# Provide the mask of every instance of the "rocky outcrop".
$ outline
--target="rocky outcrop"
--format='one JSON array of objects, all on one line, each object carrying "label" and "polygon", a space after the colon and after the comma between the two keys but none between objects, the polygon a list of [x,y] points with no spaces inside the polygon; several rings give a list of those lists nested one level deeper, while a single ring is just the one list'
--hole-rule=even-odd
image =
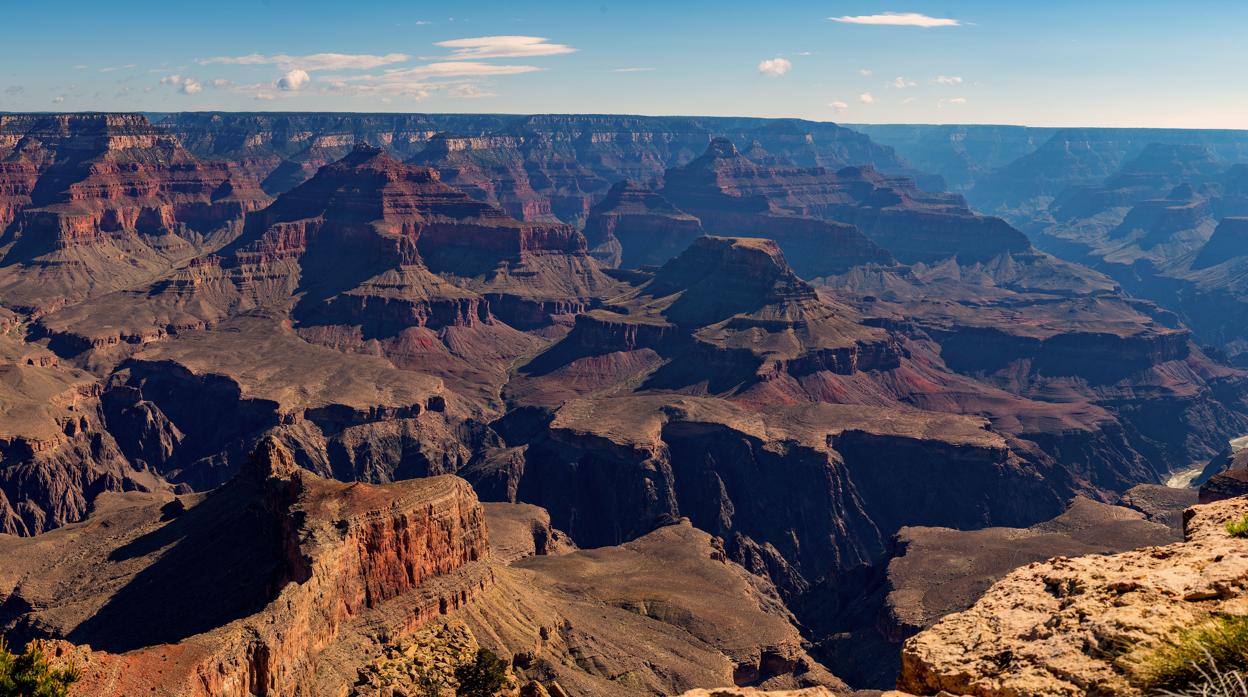
[{"label": "rocky outcrop", "polygon": [[1235,258],[1248,255],[1248,218],[1228,217],[1219,222],[1211,237],[1200,249],[1191,263],[1191,269],[1203,269],[1220,264]]},{"label": "rocky outcrop", "polygon": [[[343,690],[355,676],[350,653],[383,636],[400,636],[460,606],[490,585],[490,574],[481,564],[489,549],[481,509],[467,484],[451,477],[416,480],[383,488],[327,482],[299,468],[284,447],[270,440],[260,446],[249,469],[219,491],[177,506],[158,500],[114,508],[110,516],[119,536],[106,541],[71,526],[58,534],[63,545],[79,546],[75,572],[32,550],[41,538],[24,543],[23,565],[6,573],[6,607],[29,608],[4,620],[30,634],[71,640],[57,645],[57,656],[78,666],[84,677],[75,689],[80,694],[113,695],[154,692],[191,695],[319,694]],[[58,573],[117,574],[107,587],[48,583],[51,567]],[[235,590],[228,603],[216,598],[225,579]],[[76,608],[51,617],[40,610],[50,604]],[[152,545],[167,538],[174,546],[160,555]]]},{"label": "rocky outcrop", "polygon": [[919,695],[934,695],[941,691],[963,695],[1023,694],[1042,696],[1097,694],[1143,695],[1141,657],[1166,643],[1176,632],[1217,614],[1242,612],[1248,576],[1248,559],[1242,553],[1242,542],[1228,535],[1225,523],[1242,518],[1248,511],[1244,498],[1190,508],[1186,516],[1184,542],[1108,556],[1060,557],[1018,569],[993,586],[970,610],[949,616],[905,644],[898,688]]},{"label": "rocky outcrop", "polygon": [[8,150],[0,212],[13,244],[4,253],[6,271],[0,278],[9,305],[40,313],[91,293],[137,286],[161,274],[168,266],[225,243],[238,233],[244,216],[268,200],[253,181],[226,162],[199,160],[183,149],[177,139],[153,127],[144,116],[127,114],[77,114],[9,117],[0,125],[0,154]]},{"label": "rocky outcrop", "polygon": [[701,222],[693,216],[678,209],[656,192],[635,182],[623,181],[614,185],[603,200],[591,210],[585,225],[584,232],[594,256],[607,266],[629,268],[648,265],[661,265],[678,254],[695,239],[704,234]]},{"label": "rocky outcrop", "polygon": [[[891,259],[870,249],[872,242],[903,262],[931,261],[956,255],[968,261],[989,259],[1005,253],[1026,251],[1030,246],[1025,236],[1001,220],[975,216],[959,196],[924,192],[908,179],[882,175],[870,166],[845,167],[838,170],[758,165],[739,153],[727,139],[717,139],[703,156],[665,175],[663,195],[681,208],[698,217],[711,234],[759,235],[776,238],[794,259],[803,259],[799,273],[807,277],[826,276],[862,263],[887,263]],[[822,261],[808,241],[812,236],[823,237]]]},{"label": "rocky outcrop", "polygon": [[[106,428],[97,379],[86,372],[58,365],[51,353],[35,350],[23,357],[6,355],[0,366],[0,458],[0,534],[33,535],[86,517],[97,497],[107,491],[143,491],[163,488],[163,483],[129,463]],[[0,339],[0,354],[12,350],[7,337]]]}]

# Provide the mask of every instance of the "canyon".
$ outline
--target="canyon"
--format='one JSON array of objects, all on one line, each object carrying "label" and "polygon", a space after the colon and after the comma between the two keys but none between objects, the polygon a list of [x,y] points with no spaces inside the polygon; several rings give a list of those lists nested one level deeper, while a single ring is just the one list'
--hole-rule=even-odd
[{"label": "canyon", "polygon": [[[1227,444],[1248,431],[1248,379],[1235,312],[1248,209],[1241,202],[1242,146],[1233,133],[1095,132],[964,127],[956,140],[939,127],[850,127],[788,119],[545,115],[204,113],[0,115],[0,559],[0,631],[17,646],[36,640],[84,672],[77,694],[265,695],[376,694],[425,650],[487,648],[506,660],[513,690],[578,695],[675,695],[714,687],[837,695],[902,686],[918,695],[950,687],[939,644],[1025,572],[1048,559],[1180,543],[1183,512],[1199,494],[1160,486],[1175,472],[1208,462],[1200,501],[1242,494],[1244,461]],[[1076,139],[1097,153],[1098,168],[1053,154]]]}]

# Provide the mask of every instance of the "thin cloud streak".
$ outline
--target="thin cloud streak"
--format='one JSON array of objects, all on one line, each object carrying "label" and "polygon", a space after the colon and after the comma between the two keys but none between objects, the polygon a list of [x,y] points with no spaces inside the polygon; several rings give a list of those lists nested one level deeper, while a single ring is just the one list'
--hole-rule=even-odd
[{"label": "thin cloud streak", "polygon": [[233,65],[277,65],[282,69],[287,71],[299,69],[306,71],[339,70],[357,69],[366,70],[411,60],[412,56],[402,53],[392,53],[381,55],[359,54],[319,53],[302,56],[295,56],[284,54],[269,55],[253,54],[238,56],[220,56],[196,61],[202,65],[220,64]]},{"label": "thin cloud streak", "polygon": [[847,24],[879,26],[905,26],[926,28],[962,26],[960,20],[949,18],[938,18],[916,13],[902,13],[886,12],[881,14],[871,15],[828,17],[830,21]]},{"label": "thin cloud streak", "polygon": [[549,43],[547,39],[542,37],[507,35],[499,35],[457,39],[438,42],[434,45],[451,49],[452,57],[459,59],[479,59],[551,56],[573,53],[578,49],[559,43]]}]

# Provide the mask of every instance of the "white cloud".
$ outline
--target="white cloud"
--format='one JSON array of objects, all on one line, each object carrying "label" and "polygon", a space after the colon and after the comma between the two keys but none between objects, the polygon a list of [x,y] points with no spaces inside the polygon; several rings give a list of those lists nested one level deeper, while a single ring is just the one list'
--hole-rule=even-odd
[{"label": "white cloud", "polygon": [[943,99],[938,100],[938,107],[942,107],[947,104],[952,105],[959,105],[966,104],[968,100],[964,97],[953,97],[955,98]]},{"label": "white cloud", "polygon": [[937,18],[917,13],[902,13],[886,12],[881,14],[871,15],[829,17],[828,19],[835,22],[850,24],[882,26],[906,26],[928,28],[954,26],[960,26],[961,22],[955,19],[945,18]]},{"label": "white cloud", "polygon": [[858,98],[859,101],[864,104],[870,104],[874,103],[875,99],[873,95],[869,92],[865,92],[867,93],[860,94]]},{"label": "white cloud", "polygon": [[365,70],[407,61],[411,59],[411,55],[400,53],[392,53],[381,55],[361,54],[318,53],[301,56],[296,56],[285,54],[268,55],[252,54],[241,56],[219,56],[198,61],[200,65],[217,64],[250,65],[262,65],[275,64],[285,71],[300,70],[307,71],[360,69]]},{"label": "white cloud", "polygon": [[936,84],[945,85],[955,85],[962,84],[963,80],[960,76],[950,76],[940,75],[933,80]]},{"label": "white cloud", "polygon": [[270,101],[274,99],[274,96],[269,93],[261,92],[254,95],[254,99],[260,101]]},{"label": "white cloud", "polygon": [[87,69],[89,66],[86,64],[78,64],[72,67],[74,67],[74,69],[80,70]]},{"label": "white cloud", "polygon": [[297,90],[310,81],[310,77],[307,72],[301,69],[295,69],[288,72],[277,81],[277,87],[282,90],[287,91],[293,91]]},{"label": "white cloud", "polygon": [[213,79],[209,84],[215,89],[226,89],[233,86],[234,83],[229,80],[223,79]]},{"label": "white cloud", "polygon": [[652,67],[625,67],[621,68],[612,69],[612,72],[621,73],[652,72],[656,69]]},{"label": "white cloud", "polygon": [[179,92],[188,95],[193,95],[203,90],[202,84],[190,77],[184,77],[179,74],[172,74],[161,78],[160,83],[176,86]]},{"label": "white cloud", "polygon": [[770,77],[778,77],[783,75],[790,71],[792,66],[791,62],[783,58],[775,58],[761,61],[758,65],[758,70],[760,74]]},{"label": "white cloud", "polygon": [[917,101],[917,97],[906,97],[900,102],[903,104],[909,104],[913,103]]},{"label": "white cloud", "polygon": [[901,76],[897,76],[890,84],[893,88],[902,89],[917,86],[916,82],[912,80],[909,80]]},{"label": "white cloud", "polygon": [[52,103],[55,104],[60,104],[64,102],[66,97],[62,96],[57,96],[52,99]]},{"label": "white cloud", "polygon": [[873,70],[867,68],[863,68],[858,71],[860,75],[865,77],[873,75]]},{"label": "white cloud", "polygon": [[834,112],[838,113],[842,113],[847,110],[849,106],[846,102],[842,101],[834,101],[827,104]]},{"label": "white cloud", "polygon": [[512,36],[504,35],[467,38],[438,42],[434,45],[452,49],[452,57],[463,59],[476,59],[549,56],[572,53],[578,50],[565,44],[549,43],[546,38],[527,36]]}]

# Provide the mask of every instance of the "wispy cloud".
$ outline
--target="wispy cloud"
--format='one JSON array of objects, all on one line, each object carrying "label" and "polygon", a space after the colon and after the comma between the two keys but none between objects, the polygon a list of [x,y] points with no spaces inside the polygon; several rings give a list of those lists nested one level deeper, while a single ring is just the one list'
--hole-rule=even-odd
[{"label": "wispy cloud", "polygon": [[872,75],[873,71],[867,68],[861,68],[858,72],[861,76],[868,77]]},{"label": "wispy cloud", "polygon": [[550,42],[544,37],[500,35],[457,39],[439,42],[434,45],[451,49],[452,57],[459,59],[480,59],[547,56],[574,53],[577,49],[564,44]]},{"label": "wispy cloud", "polygon": [[528,65],[503,65],[471,61],[446,61],[406,68],[388,70],[378,74],[347,76],[338,77],[340,81],[380,82],[433,77],[479,77],[521,74],[542,71],[540,67]]},{"label": "wispy cloud", "polygon": [[65,101],[65,97],[62,95],[53,98],[52,101],[53,104],[60,104]]},{"label": "wispy cloud", "polygon": [[793,66],[789,60],[782,58],[775,58],[761,61],[758,65],[758,72],[763,75],[770,77],[778,77],[788,73]]},{"label": "wispy cloud", "polygon": [[834,112],[838,113],[842,113],[846,111],[849,107],[847,103],[843,101],[834,101],[827,104]]},{"label": "wispy cloud", "polygon": [[306,71],[339,70],[359,69],[366,70],[411,60],[411,55],[400,53],[392,53],[381,55],[361,54],[318,53],[308,55],[298,56],[283,54],[270,55],[254,54],[239,56],[221,56],[198,60],[201,65],[219,64],[236,65],[277,65],[283,70],[289,71],[298,69]]},{"label": "wispy cloud", "polygon": [[890,84],[891,87],[898,89],[903,89],[917,86],[917,82],[908,79],[898,75]]},{"label": "wispy cloud", "polygon": [[875,100],[874,96],[870,92],[866,92],[859,95],[858,99],[860,103],[867,104],[873,104]]},{"label": "wispy cloud", "polygon": [[831,21],[848,24],[883,26],[904,26],[928,28],[939,27],[961,26],[961,22],[957,19],[932,17],[918,13],[904,13],[886,12],[881,14],[852,16],[828,17]]},{"label": "wispy cloud", "polygon": [[956,76],[949,76],[941,75],[934,78],[933,82],[942,85],[958,85],[963,83],[963,78]]},{"label": "wispy cloud", "polygon": [[538,72],[545,69],[529,65],[503,65],[472,61],[446,61],[407,68],[388,70],[377,74],[324,76],[320,93],[333,94],[377,95],[423,99],[435,93],[456,97],[472,98],[495,95],[482,87],[481,81],[486,78]]},{"label": "wispy cloud", "polygon": [[614,69],[610,72],[621,73],[627,73],[650,72],[656,69],[652,67],[623,67]]},{"label": "wispy cloud", "polygon": [[968,100],[964,97],[953,97],[955,98],[943,99],[938,100],[938,107],[943,107],[946,105],[959,105],[966,104]]}]

